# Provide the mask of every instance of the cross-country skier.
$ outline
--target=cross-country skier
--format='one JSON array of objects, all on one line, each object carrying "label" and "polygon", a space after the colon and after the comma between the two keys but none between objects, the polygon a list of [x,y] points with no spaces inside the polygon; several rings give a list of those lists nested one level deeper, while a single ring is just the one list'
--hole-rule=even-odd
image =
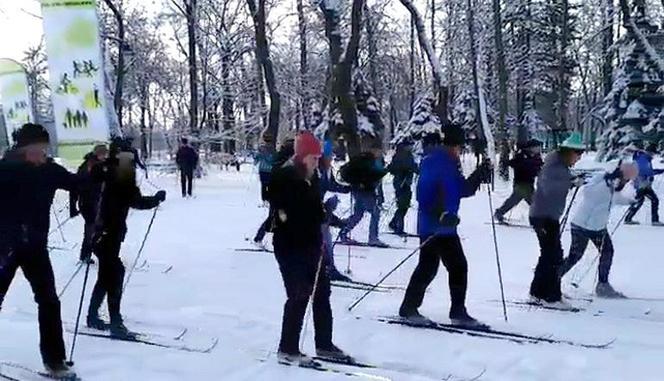
[{"label": "cross-country skier", "polygon": [[549,154],[538,177],[537,185],[530,211],[530,222],[536,232],[541,252],[530,289],[530,295],[535,303],[547,303],[557,307],[566,308],[570,307],[562,299],[560,283],[560,268],[563,258],[563,251],[561,243],[560,219],[564,213],[568,192],[574,186],[583,186],[583,178],[573,178],[570,168],[574,166],[581,156],[585,148],[580,134],[574,133],[561,144],[559,149]]},{"label": "cross-country skier", "polygon": [[652,224],[658,226],[662,225],[659,219],[659,199],[653,188],[654,177],[664,173],[664,170],[660,169],[654,170],[652,164],[653,156],[657,151],[657,144],[651,144],[646,151],[636,151],[633,155],[633,160],[638,166],[639,170],[639,174],[634,183],[636,190],[636,202],[630,209],[625,219],[625,224],[630,225],[638,224],[638,222],[633,220],[635,216],[644,203],[647,197],[651,202],[651,210]]},{"label": "cross-country skier", "polygon": [[404,234],[404,219],[410,207],[412,196],[412,185],[415,174],[419,171],[412,152],[412,143],[409,139],[398,143],[393,159],[386,169],[393,175],[393,184],[395,192],[397,208],[393,217],[388,226],[394,232],[398,234]]},{"label": "cross-country skier", "polygon": [[346,243],[356,243],[349,236],[350,232],[357,226],[367,212],[371,215],[370,223],[368,245],[378,247],[388,247],[378,238],[382,199],[382,178],[388,173],[384,167],[381,154],[382,145],[380,141],[374,142],[371,149],[350,160],[341,170],[342,180],[351,185],[353,201],[353,213],[346,221],[346,227],[341,231],[340,240]]},{"label": "cross-country skier", "polygon": [[[281,166],[293,156],[294,152],[294,139],[287,139],[282,143],[278,152],[274,155],[272,165],[272,171]],[[271,231],[273,220],[272,216],[273,212],[270,204],[268,215],[259,228],[254,238],[254,244],[260,248],[265,248],[263,241],[266,233]],[[268,202],[270,199],[270,192],[268,186],[265,190],[266,192],[264,196]],[[268,176],[271,180],[272,173]]]},{"label": "cross-country skier", "polygon": [[15,145],[0,162],[0,253],[0,305],[19,266],[30,284],[38,307],[38,313],[41,355],[46,369],[54,378],[74,377],[75,373],[67,366],[61,318],[61,305],[56,291],[53,271],[47,247],[51,208],[55,193],[59,189],[74,192],[77,187],[77,177],[46,157],[49,146],[49,134],[43,126],[34,124],[26,124],[14,133]]},{"label": "cross-country skier", "polygon": [[294,157],[285,164],[275,169],[272,179],[270,201],[274,212],[275,226],[273,242],[276,257],[286,290],[287,300],[285,304],[279,352],[279,356],[282,361],[297,362],[308,362],[308,358],[300,352],[299,341],[302,327],[309,300],[313,299],[313,314],[315,331],[316,351],[319,356],[345,359],[349,357],[332,343],[333,322],[330,301],[330,281],[323,267],[321,227],[325,220],[325,213],[321,202],[319,181],[316,172],[321,154],[320,142],[310,132],[303,132],[297,137]]},{"label": "cross-country skier", "polygon": [[478,322],[468,314],[465,304],[467,285],[467,261],[456,229],[461,220],[458,215],[461,199],[474,195],[481,184],[491,180],[491,166],[486,160],[466,180],[461,171],[460,157],[464,143],[464,133],[461,127],[455,124],[450,124],[444,130],[443,146],[433,149],[422,161],[420,167],[420,175],[417,186],[417,197],[419,205],[418,218],[418,232],[422,245],[418,264],[411,278],[398,314],[405,319],[424,320],[418,309],[422,304],[426,289],[435,277],[441,260],[449,274],[448,278],[451,298],[450,319],[456,324],[478,326]]},{"label": "cross-country skier", "polygon": [[522,145],[516,155],[509,162],[509,166],[514,169],[514,174],[513,191],[510,197],[506,200],[502,206],[495,211],[495,218],[500,223],[505,223],[504,215],[507,213],[522,201],[526,201],[529,205],[532,203],[532,198],[535,190],[534,185],[535,180],[543,164],[541,156],[541,143],[537,140],[533,139]]},{"label": "cross-country skier", "polygon": [[181,185],[182,197],[186,198],[187,196],[192,197],[194,171],[198,165],[199,157],[197,153],[186,138],[181,138],[181,145],[176,155],[176,162],[180,171],[181,177]]},{"label": "cross-country skier", "polygon": [[338,193],[349,193],[351,189],[347,186],[339,184],[336,180],[333,173],[331,164],[333,153],[333,144],[330,140],[324,142],[323,151],[323,155],[320,161],[318,170],[320,179],[321,200],[325,200],[324,205],[326,213],[326,218],[325,222],[322,226],[322,232],[324,248],[326,269],[330,280],[345,281],[350,281],[350,278],[342,274],[336,267],[334,257],[334,243],[330,229],[331,226],[341,229],[345,228],[345,223],[338,217],[334,214],[339,202],[339,198],[335,195],[326,200],[324,199],[327,192]]},{"label": "cross-country skier", "polygon": [[[103,182],[100,206],[95,235],[95,246],[94,253],[98,259],[98,277],[92,293],[87,318],[87,325],[92,328],[99,329],[110,329],[112,335],[124,337],[131,336],[124,324],[120,309],[125,269],[120,257],[121,246],[127,232],[126,220],[130,208],[145,210],[156,208],[166,197],[166,191],[160,191],[151,197],[143,196],[136,184],[136,175],[133,152],[122,150],[126,147],[118,146],[111,144],[110,157],[102,166],[96,167],[95,177]],[[110,326],[99,318],[98,311],[103,301],[106,296],[110,318]]]},{"label": "cross-country skier", "polygon": [[101,164],[107,159],[108,153],[108,148],[102,144],[94,147],[93,151],[87,154],[84,161],[79,167],[77,173],[79,180],[79,186],[78,199],[74,198],[75,193],[71,193],[70,201],[70,205],[78,205],[78,209],[85,222],[83,240],[81,245],[80,260],[87,263],[95,263],[91,257],[93,250],[93,238],[95,230],[96,217],[99,205],[99,200],[101,193],[101,184],[93,178],[93,171],[96,166]]},{"label": "cross-country skier", "polygon": [[268,130],[263,133],[263,144],[259,147],[259,151],[255,157],[255,162],[258,167],[259,174],[259,178],[261,185],[261,197],[266,206],[270,198],[268,197],[271,175],[276,154],[272,145],[274,138]]},{"label": "cross-country skier", "polygon": [[581,189],[581,200],[571,222],[571,230],[572,240],[569,255],[563,261],[560,272],[562,277],[572,269],[583,256],[590,240],[600,252],[599,265],[599,277],[595,292],[599,297],[610,298],[625,298],[622,294],[614,290],[609,281],[609,275],[613,259],[614,249],[610,234],[607,229],[610,215],[610,209],[615,205],[628,205],[634,202],[633,198],[622,193],[626,184],[637,177],[638,169],[635,164],[624,164],[611,173],[599,174],[595,176],[585,185]]}]

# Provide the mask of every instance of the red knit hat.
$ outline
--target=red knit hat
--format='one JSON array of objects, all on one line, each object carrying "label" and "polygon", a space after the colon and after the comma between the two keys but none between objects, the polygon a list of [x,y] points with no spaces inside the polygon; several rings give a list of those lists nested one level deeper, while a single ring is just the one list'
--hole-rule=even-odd
[{"label": "red knit hat", "polygon": [[309,155],[322,156],[322,150],[320,141],[309,131],[304,131],[297,136],[295,142],[295,156],[300,159],[302,159]]}]

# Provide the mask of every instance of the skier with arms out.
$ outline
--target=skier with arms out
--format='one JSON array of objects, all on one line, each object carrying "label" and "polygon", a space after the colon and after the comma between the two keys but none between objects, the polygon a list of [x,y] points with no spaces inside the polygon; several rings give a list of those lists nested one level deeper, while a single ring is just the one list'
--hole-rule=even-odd
[{"label": "skier with arms out", "polygon": [[582,197],[577,210],[571,221],[571,230],[572,240],[569,255],[564,260],[561,267],[561,275],[563,276],[573,268],[583,256],[590,240],[594,244],[600,254],[598,271],[599,277],[596,289],[597,296],[605,298],[625,298],[622,294],[614,290],[609,282],[609,278],[614,252],[613,242],[607,228],[610,215],[610,209],[615,205],[629,205],[634,202],[633,198],[622,193],[627,183],[635,179],[638,174],[638,167],[631,163],[624,164],[611,173],[599,174],[593,177],[581,190]]},{"label": "skier with arms out", "polygon": [[[465,304],[468,267],[467,262],[457,230],[460,220],[458,215],[461,199],[474,195],[482,183],[490,181],[491,175],[491,168],[488,161],[482,162],[471,176],[466,179],[461,172],[460,157],[464,143],[464,132],[460,126],[451,123],[444,130],[443,145],[433,149],[422,161],[420,167],[420,175],[417,186],[417,197],[419,205],[418,216],[418,232],[422,245],[420,252],[419,262],[409,282],[399,313],[402,318],[418,321],[426,320],[418,311],[422,303],[427,288],[436,276],[440,261],[448,269],[451,300],[449,316],[453,323],[466,326],[483,326],[478,321],[468,314]],[[427,141],[436,141],[429,137]]]},{"label": "skier with arms out", "polygon": [[[90,328],[102,330],[110,329],[112,335],[120,337],[132,337],[131,332],[125,327],[120,310],[125,269],[120,257],[121,246],[127,232],[126,220],[130,208],[145,210],[156,208],[166,199],[166,191],[160,191],[151,197],[143,196],[136,184],[136,174],[133,152],[122,149],[126,147],[111,144],[110,157],[102,166],[96,167],[95,178],[102,182],[102,189],[100,205],[94,241],[95,246],[94,253],[98,259],[98,277],[91,296],[87,318],[87,324]],[[110,326],[100,319],[98,311],[103,301],[106,296],[110,318]]]},{"label": "skier with arms out", "polygon": [[313,299],[313,314],[315,333],[316,351],[319,356],[344,360],[350,358],[332,343],[333,322],[330,301],[330,281],[323,267],[321,226],[325,221],[325,212],[322,204],[319,181],[316,171],[321,154],[320,142],[310,132],[303,132],[295,140],[295,154],[292,159],[275,169],[271,185],[271,205],[274,213],[275,225],[273,241],[277,260],[287,294],[287,300],[285,304],[279,352],[280,361],[291,363],[310,364],[310,360],[299,351],[299,343],[301,331],[309,299]]},{"label": "skier with arms out", "polygon": [[537,182],[537,187],[530,210],[530,222],[537,235],[541,252],[530,289],[530,295],[533,303],[540,304],[547,304],[553,307],[570,308],[569,304],[562,300],[562,294],[560,284],[560,270],[563,258],[563,251],[561,241],[561,228],[560,220],[565,210],[567,196],[571,187],[579,187],[583,185],[583,178],[573,178],[570,170],[580,158],[585,148],[580,134],[574,133],[561,144],[560,148],[547,156]]},{"label": "skier with arms out", "polygon": [[[8,152],[0,163],[0,207],[3,211],[0,215],[0,305],[19,267],[31,286],[38,309],[40,348],[44,365],[49,374],[55,378],[75,378],[75,373],[65,362],[66,356],[61,317],[61,305],[56,291],[54,275],[47,248],[51,206],[57,189],[75,192],[78,185],[77,177],[47,157],[50,138],[45,128],[36,124],[26,124],[14,133],[15,146]],[[72,215],[75,215],[74,205],[70,205]]]}]

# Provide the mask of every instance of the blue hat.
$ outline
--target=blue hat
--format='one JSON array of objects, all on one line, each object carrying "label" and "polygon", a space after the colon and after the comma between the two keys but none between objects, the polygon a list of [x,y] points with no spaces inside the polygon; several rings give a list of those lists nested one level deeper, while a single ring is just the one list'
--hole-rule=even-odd
[{"label": "blue hat", "polygon": [[326,139],[323,145],[323,157],[331,157],[333,154],[333,149],[334,147],[332,141]]}]

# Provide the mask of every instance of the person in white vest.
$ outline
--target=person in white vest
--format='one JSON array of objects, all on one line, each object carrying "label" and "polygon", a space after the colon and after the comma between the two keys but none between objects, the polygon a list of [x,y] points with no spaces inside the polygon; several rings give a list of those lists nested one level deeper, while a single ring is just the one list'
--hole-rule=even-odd
[{"label": "person in white vest", "polygon": [[610,234],[607,228],[612,207],[620,205],[629,205],[635,202],[634,196],[622,191],[627,183],[635,179],[638,174],[638,167],[631,163],[621,165],[612,172],[595,175],[581,190],[582,197],[578,207],[571,221],[571,230],[572,240],[569,255],[565,258],[561,267],[561,276],[565,275],[577,264],[584,254],[590,240],[600,253],[598,274],[599,278],[596,288],[597,296],[605,298],[624,298],[625,296],[613,289],[609,281],[609,275],[613,259],[614,249]]}]

